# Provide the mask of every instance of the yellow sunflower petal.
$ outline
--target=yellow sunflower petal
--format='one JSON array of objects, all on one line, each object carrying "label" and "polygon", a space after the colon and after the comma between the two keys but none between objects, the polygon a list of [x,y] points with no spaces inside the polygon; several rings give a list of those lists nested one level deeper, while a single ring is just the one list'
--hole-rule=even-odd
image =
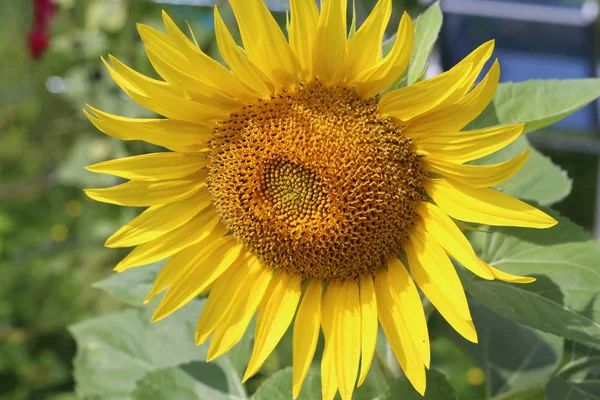
[{"label": "yellow sunflower petal", "polygon": [[334,320],[336,312],[336,306],[339,302],[341,287],[340,282],[330,282],[327,286],[325,294],[322,298],[322,313],[321,324],[325,339],[325,343],[321,363],[321,374],[322,400],[333,400],[337,392],[338,387],[338,383],[335,366],[335,343]]},{"label": "yellow sunflower petal", "polygon": [[138,30],[145,44],[148,58],[153,66],[160,76],[172,85],[181,88],[186,93],[190,95],[193,100],[204,103],[213,104],[233,110],[241,104],[232,96],[224,92],[210,83],[200,77],[196,69],[172,44],[169,36],[157,30],[142,24],[138,24]]},{"label": "yellow sunflower petal", "polygon": [[201,143],[206,144],[212,135],[213,127],[171,119],[139,119],[122,117],[103,112],[92,107],[88,106],[94,115],[84,111],[92,123],[101,131],[110,136],[123,140],[141,140],[177,151],[184,150],[188,147]]},{"label": "yellow sunflower petal", "polygon": [[160,56],[151,49],[147,49],[147,56],[154,68],[159,74],[166,81],[171,85],[181,88],[185,97],[196,103],[208,105],[220,108],[225,112],[231,113],[240,108],[244,104],[228,95],[182,70],[177,66],[164,61]]},{"label": "yellow sunflower petal", "polygon": [[366,378],[370,368],[372,360],[376,347],[378,329],[377,310],[377,304],[375,291],[372,277],[368,274],[360,278],[360,302],[361,324],[361,359],[360,372],[357,386],[361,386]]},{"label": "yellow sunflower petal", "polygon": [[457,220],[453,218],[450,218],[461,231],[474,231],[478,232],[487,233],[485,230],[476,228]]},{"label": "yellow sunflower petal", "polygon": [[125,225],[121,228],[106,241],[105,246],[110,247],[129,247],[138,245],[155,239],[181,226],[189,221],[196,215],[211,204],[211,197],[207,190],[203,188],[198,194],[195,194],[181,201],[169,204],[153,206],[148,209]]},{"label": "yellow sunflower petal", "polygon": [[[375,288],[378,304],[378,314],[380,323],[394,353],[407,378],[421,395],[425,394],[426,384],[426,378],[424,362],[409,333],[411,321],[406,320],[407,317],[400,308],[401,305],[393,298],[393,293],[396,289],[395,285],[405,285],[402,290],[408,288],[407,281],[401,282],[393,282],[387,270],[380,270],[375,277]],[[417,305],[422,309],[422,304]]]},{"label": "yellow sunflower petal", "polygon": [[199,123],[206,123],[207,121],[218,120],[227,117],[230,111],[224,108],[208,104],[198,103],[185,98],[178,93],[167,83],[152,79],[145,76],[130,68],[115,58],[109,55],[112,67],[103,59],[105,65],[114,81],[131,97],[139,104],[159,114],[169,118]]},{"label": "yellow sunflower petal", "polygon": [[340,394],[343,400],[351,400],[355,386],[359,368],[361,349],[361,330],[359,289],[357,281],[351,280],[347,280],[342,283],[342,287],[339,295],[334,318],[333,339],[334,359],[337,378]]},{"label": "yellow sunflower petal", "polygon": [[391,296],[405,322],[409,334],[415,347],[420,355],[425,367],[429,368],[430,364],[430,343],[426,318],[420,297],[415,285],[406,268],[402,262],[397,259],[393,259],[388,264],[388,273]]},{"label": "yellow sunflower petal", "polygon": [[461,90],[456,93],[456,99],[468,92],[478,77],[482,69],[491,56],[494,50],[495,44],[495,40],[489,40],[473,51],[455,66],[460,66],[466,64],[472,64],[473,68],[470,70],[468,79],[465,81]]},{"label": "yellow sunflower petal", "polygon": [[316,33],[319,14],[316,2],[301,0],[290,0],[291,18],[289,29],[289,42],[297,57],[301,68],[306,79],[312,78],[314,41]]},{"label": "yellow sunflower petal", "polygon": [[391,0],[379,0],[371,13],[355,34],[348,40],[348,58],[346,75],[346,79],[350,81],[358,75],[362,71],[372,67],[380,61],[382,56],[381,51],[382,48],[381,44],[385,30],[391,15],[392,9],[392,4]]},{"label": "yellow sunflower petal", "polygon": [[274,93],[275,89],[274,85],[264,73],[255,65],[249,60],[244,52],[235,42],[220,14],[216,6],[214,12],[215,30],[218,47],[221,54],[226,63],[240,80],[260,97],[266,97]]},{"label": "yellow sunflower petal", "polygon": [[275,275],[268,288],[262,302],[259,307],[253,351],[249,364],[242,380],[243,383],[252,376],[257,373],[267,358],[272,352],[288,328],[295,314],[296,310],[301,294],[302,277],[295,275],[291,275],[284,272],[280,272]]},{"label": "yellow sunflower petal", "polygon": [[169,287],[174,281],[177,275],[194,257],[206,247],[206,245],[203,241],[197,244],[190,246],[172,255],[164,265],[159,272],[153,283],[152,287],[144,301],[144,305],[152,300],[156,295]]},{"label": "yellow sunflower petal", "polygon": [[465,64],[454,68],[433,78],[422,81],[409,86],[391,91],[384,94],[378,103],[378,111],[381,115],[392,117],[400,121],[407,121],[417,116],[433,109],[446,101],[450,95],[463,85],[464,81],[468,78],[468,71],[472,68],[471,64]]},{"label": "yellow sunflower petal", "polygon": [[312,280],[309,284],[305,292],[299,307],[294,325],[293,336],[293,395],[294,399],[298,397],[302,388],[302,384],[307,374],[313,359],[318,340],[321,321],[321,307],[322,285],[319,281]]},{"label": "yellow sunflower petal", "polygon": [[166,62],[174,66],[178,66],[190,70],[192,65],[182,52],[179,51],[174,45],[171,38],[165,33],[144,24],[139,23],[136,25],[139,34],[146,48],[151,50],[162,58]]},{"label": "yellow sunflower petal", "polygon": [[111,160],[88,166],[85,168],[92,172],[109,174],[127,179],[142,181],[155,181],[177,179],[190,175],[207,165],[206,156],[177,153],[175,152],[164,152],[162,153],[154,153]]},{"label": "yellow sunflower petal", "polygon": [[176,229],[169,232],[162,236],[138,246],[125,257],[122,261],[118,263],[114,270],[120,272],[137,266],[146,265],[166,258],[186,247],[200,242],[208,237],[215,228],[220,223],[220,219],[214,208],[209,208],[202,211],[193,218],[187,223]]},{"label": "yellow sunflower petal", "polygon": [[131,181],[110,188],[94,189],[85,189],[84,191],[91,199],[101,202],[125,206],[140,207],[167,204],[182,200],[190,196],[201,189],[205,183],[206,173],[199,173],[182,179],[155,182],[147,181]]},{"label": "yellow sunflower petal", "polygon": [[452,132],[445,131],[441,132],[424,133],[415,137],[412,143],[420,154],[425,155],[430,155],[440,159],[450,160],[458,163],[462,163],[474,160],[489,155],[503,148],[519,137],[524,128],[525,124],[515,124],[468,131]]},{"label": "yellow sunflower petal", "polygon": [[414,136],[420,133],[430,131],[457,131],[463,128],[483,111],[492,100],[497,87],[500,75],[500,69],[498,61],[496,60],[483,80],[471,91],[465,96],[452,105],[434,110],[411,120],[410,124],[405,128],[404,133],[409,136]]},{"label": "yellow sunflower petal", "polygon": [[205,343],[220,323],[226,316],[235,299],[235,295],[242,284],[260,268],[259,261],[254,257],[249,257],[247,253],[242,253],[239,259],[214,283],[213,288],[208,297],[203,309],[196,328],[195,341],[197,345]]},{"label": "yellow sunflower petal", "polygon": [[496,279],[501,280],[506,282],[524,284],[534,282],[536,279],[532,277],[519,276],[507,273],[496,268],[486,262],[482,261],[483,264],[489,269]]},{"label": "yellow sunflower petal", "polygon": [[470,165],[458,164],[454,162],[433,157],[423,157],[421,160],[427,171],[442,175],[453,180],[475,188],[483,188],[497,185],[510,179],[516,172],[522,168],[531,153],[529,148],[519,155],[507,161],[501,163],[490,165]]},{"label": "yellow sunflower petal", "polygon": [[438,243],[455,259],[468,269],[477,275],[485,279],[492,280],[495,278],[490,271],[482,265],[481,260],[477,257],[470,244],[466,238],[457,226],[454,221],[435,205],[428,202],[421,202],[416,209],[423,222],[425,228]]},{"label": "yellow sunflower petal", "polygon": [[472,320],[463,287],[450,261],[441,247],[431,238],[427,238],[416,228],[412,234],[409,242],[404,245],[413,277],[423,292],[440,313],[457,332],[470,341],[477,342],[477,335]]},{"label": "yellow sunflower petal", "polygon": [[207,361],[211,361],[228,351],[241,339],[251,320],[259,304],[262,300],[273,274],[271,269],[260,266],[255,273],[249,275],[247,280],[238,288],[233,296],[233,303],[225,316],[220,322],[216,328],[208,352]]},{"label": "yellow sunflower petal", "polygon": [[413,23],[409,15],[405,12],[401,20],[396,40],[389,54],[380,62],[374,66],[359,73],[356,77],[349,85],[356,86],[358,92],[361,97],[366,98],[373,97],[396,81],[407,67],[410,60],[412,48],[414,40],[414,28]]},{"label": "yellow sunflower petal", "polygon": [[[441,108],[450,104],[458,101],[471,89],[473,84],[479,75],[485,63],[493,53],[494,45],[494,41],[492,40],[483,44],[471,53],[460,62],[448,71],[439,75],[450,74],[455,76],[455,78],[461,82],[453,86],[451,90],[444,94],[444,100],[438,103],[436,107]],[[445,127],[440,127],[440,130],[447,131]],[[461,76],[457,73],[461,70]],[[427,80],[436,79],[436,77]]]},{"label": "yellow sunflower petal", "polygon": [[313,71],[315,75],[328,84],[337,84],[343,77],[345,73],[347,54],[347,0],[324,0],[322,4],[321,11],[318,20],[313,52]]},{"label": "yellow sunflower petal", "polygon": [[157,308],[153,316],[153,321],[157,321],[164,318],[183,306],[193,299],[217,279],[238,260],[242,251],[242,245],[237,243],[231,236],[225,236],[217,239],[210,243],[195,257],[191,259],[187,265],[182,268],[169,288],[166,294]]},{"label": "yellow sunflower petal", "polygon": [[497,226],[507,226],[526,227],[542,229],[554,226],[558,221],[543,212],[517,199],[490,188],[475,188],[446,179],[425,180],[425,187],[427,192],[441,209],[451,217],[465,221]]},{"label": "yellow sunflower petal", "polygon": [[255,94],[248,90],[239,80],[234,74],[218,62],[207,55],[197,46],[191,41],[187,37],[177,26],[169,16],[163,10],[163,21],[171,39],[173,46],[187,58],[191,65],[195,66],[196,70],[202,72],[198,74],[207,82],[227,93],[231,94],[235,97],[243,101],[251,101],[255,99]]},{"label": "yellow sunflower petal", "polygon": [[270,11],[262,0],[229,0],[236,17],[245,49],[249,59],[267,75],[283,86],[287,87],[297,82],[300,74],[298,61],[279,26]]}]

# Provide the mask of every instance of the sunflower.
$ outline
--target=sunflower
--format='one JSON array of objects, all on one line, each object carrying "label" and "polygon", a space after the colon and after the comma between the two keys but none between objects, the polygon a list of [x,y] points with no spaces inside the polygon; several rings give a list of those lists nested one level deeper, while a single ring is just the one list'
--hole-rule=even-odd
[{"label": "sunflower", "polygon": [[136,247],[115,268],[117,272],[169,258],[156,279],[146,301],[166,290],[152,320],[161,320],[202,293],[210,291],[197,326],[196,343],[210,341],[208,361],[225,353],[238,342],[257,312],[253,351],[244,380],[258,372],[293,321],[293,393],[296,398],[313,359],[321,329],[325,344],[321,362],[322,398],[331,400],[339,389],[342,399],[351,399],[354,388],[364,382],[374,355],[379,323],[404,373],[419,393],[424,394],[430,353],[427,323],[417,286],[455,330],[471,342],[478,342],[465,294],[451,258],[483,279],[525,283],[534,279],[507,274],[478,259],[461,230],[469,228],[460,221],[490,225],[547,228],[557,223],[553,218],[525,203],[490,187],[508,180],[527,160],[528,152],[496,165],[468,164],[506,146],[522,133],[523,124],[462,131],[491,101],[499,79],[499,65],[496,60],[480,82],[474,85],[495,44],[487,41],[448,72],[406,87],[389,90],[408,67],[415,31],[409,15],[402,16],[392,50],[383,58],[381,44],[391,13],[391,0],[380,0],[357,32],[347,36],[347,0],[324,0],[319,11],[314,1],[291,0],[287,39],[262,0],[230,0],[244,47],[238,46],[215,7],[214,15],[217,44],[226,66],[210,58],[163,13],[166,33],[139,24],[148,57],[163,81],[144,76],[111,57],[105,64],[114,80],[134,101],[164,117],[160,119],[129,119],[89,108],[88,117],[99,130],[121,140],[143,140],[171,150],[98,163],[88,169],[130,180],[112,188],[86,190],[87,195],[100,202],[148,208],[107,240],[107,247]]}]

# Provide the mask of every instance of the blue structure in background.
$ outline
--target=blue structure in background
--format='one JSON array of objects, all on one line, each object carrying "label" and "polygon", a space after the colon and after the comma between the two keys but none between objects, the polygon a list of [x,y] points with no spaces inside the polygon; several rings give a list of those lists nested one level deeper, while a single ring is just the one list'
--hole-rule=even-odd
[{"label": "blue structure in background", "polygon": [[[444,22],[440,39],[442,58],[442,65],[445,71],[458,62],[473,49],[488,39],[496,39],[496,49],[493,56],[501,60],[501,82],[518,82],[533,79],[567,79],[588,78],[597,76],[595,53],[595,41],[594,24],[598,14],[597,2],[586,0],[530,0],[526,1],[468,0],[441,0],[441,6],[444,13]],[[567,130],[593,133],[598,125],[598,110],[595,103],[557,123],[554,127]]]}]

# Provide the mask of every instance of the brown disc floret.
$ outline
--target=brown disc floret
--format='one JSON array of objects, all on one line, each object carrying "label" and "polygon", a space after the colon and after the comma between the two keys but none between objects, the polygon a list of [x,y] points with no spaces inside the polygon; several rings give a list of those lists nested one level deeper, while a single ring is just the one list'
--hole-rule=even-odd
[{"label": "brown disc floret", "polygon": [[266,101],[262,100],[245,107],[217,125],[210,147],[209,190],[223,222],[236,238],[270,267],[301,275],[305,279],[336,280],[355,279],[363,274],[375,272],[401,253],[402,245],[416,219],[415,204],[423,198],[422,180],[426,174],[411,148],[409,140],[403,137],[399,128],[392,120],[377,115],[376,99],[360,99],[354,89],[340,86],[327,87],[316,80]]}]

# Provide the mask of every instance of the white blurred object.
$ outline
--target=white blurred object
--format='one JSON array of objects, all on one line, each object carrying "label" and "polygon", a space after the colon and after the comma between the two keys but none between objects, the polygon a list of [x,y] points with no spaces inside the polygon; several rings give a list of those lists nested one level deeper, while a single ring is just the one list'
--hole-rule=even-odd
[{"label": "white blurred object", "polygon": [[46,88],[50,93],[57,94],[66,92],[67,88],[67,84],[66,80],[60,77],[56,76],[52,76],[47,79],[45,84]]}]

